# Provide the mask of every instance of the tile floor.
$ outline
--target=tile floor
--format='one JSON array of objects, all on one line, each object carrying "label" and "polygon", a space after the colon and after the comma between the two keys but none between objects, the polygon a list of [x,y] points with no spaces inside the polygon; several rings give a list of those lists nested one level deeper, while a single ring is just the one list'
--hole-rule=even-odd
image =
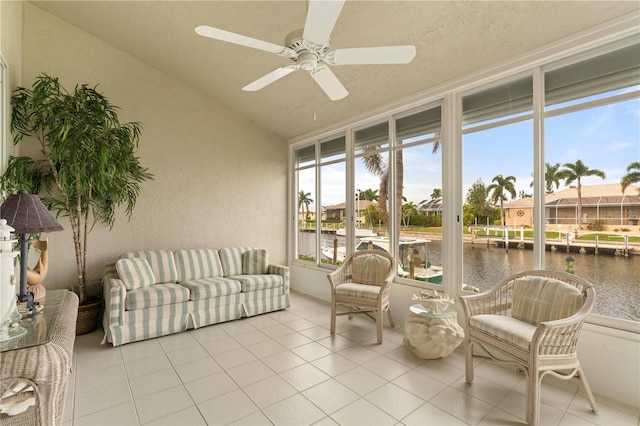
[{"label": "tile floor", "polygon": [[[476,363],[474,384],[470,386],[464,382],[464,355],[461,347],[445,359],[425,361],[417,358],[402,345],[403,332],[385,327],[383,345],[376,345],[374,322],[365,316],[357,316],[350,322],[346,316],[339,317],[337,333],[333,338],[329,332],[330,309],[328,304],[294,293],[290,309],[116,347],[99,344],[103,334],[99,331],[78,337],[75,344],[74,369],[69,381],[63,425],[313,425],[512,425],[525,423],[525,383],[523,375],[480,359]],[[639,425],[639,412],[596,396],[601,411],[598,416],[591,414],[588,404],[575,382],[544,383],[542,392],[541,425]]]}]

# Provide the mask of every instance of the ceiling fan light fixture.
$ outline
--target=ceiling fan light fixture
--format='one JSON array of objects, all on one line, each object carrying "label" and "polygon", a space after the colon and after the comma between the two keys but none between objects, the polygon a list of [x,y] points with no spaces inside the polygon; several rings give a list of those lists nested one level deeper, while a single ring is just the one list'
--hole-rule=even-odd
[{"label": "ceiling fan light fixture", "polygon": [[242,88],[246,91],[257,91],[298,69],[302,69],[308,72],[314,80],[331,100],[338,100],[347,96],[348,92],[327,65],[362,65],[385,64],[405,64],[412,61],[416,54],[415,45],[339,49],[331,50],[330,35],[346,0],[310,0],[304,28],[293,31],[286,38],[285,47],[224,30],[202,25],[195,28],[196,33],[203,36],[277,54],[291,59],[294,63],[278,68]]}]

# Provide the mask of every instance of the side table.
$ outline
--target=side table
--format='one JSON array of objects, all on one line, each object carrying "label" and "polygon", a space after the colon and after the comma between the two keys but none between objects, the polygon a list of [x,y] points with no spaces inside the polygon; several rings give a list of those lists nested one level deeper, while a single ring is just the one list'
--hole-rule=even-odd
[{"label": "side table", "polygon": [[0,424],[5,425],[60,425],[62,422],[67,382],[71,370],[78,304],[78,298],[75,293],[64,290],[49,290],[47,294],[43,311],[34,318],[24,318],[19,324],[28,330],[24,336],[0,343],[0,396],[19,385],[27,384],[32,387],[35,398],[35,404],[22,413],[11,416],[0,414]]},{"label": "side table", "polygon": [[422,305],[417,304],[410,307],[411,312],[405,322],[404,327],[405,336],[403,340],[404,344],[418,357],[422,359],[435,359],[447,356],[460,345],[464,338],[464,330],[457,322],[457,314],[455,310],[447,311],[441,314],[435,314],[430,311],[425,309]]}]

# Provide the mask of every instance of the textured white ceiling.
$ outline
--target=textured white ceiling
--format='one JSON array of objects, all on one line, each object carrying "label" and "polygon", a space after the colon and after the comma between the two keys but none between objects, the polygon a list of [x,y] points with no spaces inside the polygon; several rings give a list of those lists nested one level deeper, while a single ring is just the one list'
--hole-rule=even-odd
[{"label": "textured white ceiling", "polygon": [[337,102],[330,101],[305,71],[298,71],[257,92],[243,92],[242,87],[290,61],[270,53],[201,37],[193,31],[197,25],[207,25],[282,45],[289,32],[304,26],[307,6],[306,1],[35,1],[36,5],[148,64],[178,79],[271,131],[288,139],[357,115],[526,52],[640,8],[640,2],[632,1],[512,1],[347,1],[332,33],[332,47],[337,48],[414,44],[418,53],[412,63],[405,65],[344,66],[331,68],[349,92],[349,96]]}]

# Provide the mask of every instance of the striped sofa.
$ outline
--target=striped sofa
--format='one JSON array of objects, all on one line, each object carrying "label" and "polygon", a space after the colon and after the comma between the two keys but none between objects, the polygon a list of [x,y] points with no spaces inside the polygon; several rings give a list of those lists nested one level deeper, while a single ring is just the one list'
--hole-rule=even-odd
[{"label": "striped sofa", "polygon": [[105,308],[102,319],[105,335],[102,343],[109,342],[115,346],[227,321],[256,315],[289,307],[289,267],[268,264],[268,251],[246,247],[234,247],[218,249],[193,249],[172,251],[156,250],[130,252],[123,254],[117,262],[107,265],[102,282],[105,302]]}]

